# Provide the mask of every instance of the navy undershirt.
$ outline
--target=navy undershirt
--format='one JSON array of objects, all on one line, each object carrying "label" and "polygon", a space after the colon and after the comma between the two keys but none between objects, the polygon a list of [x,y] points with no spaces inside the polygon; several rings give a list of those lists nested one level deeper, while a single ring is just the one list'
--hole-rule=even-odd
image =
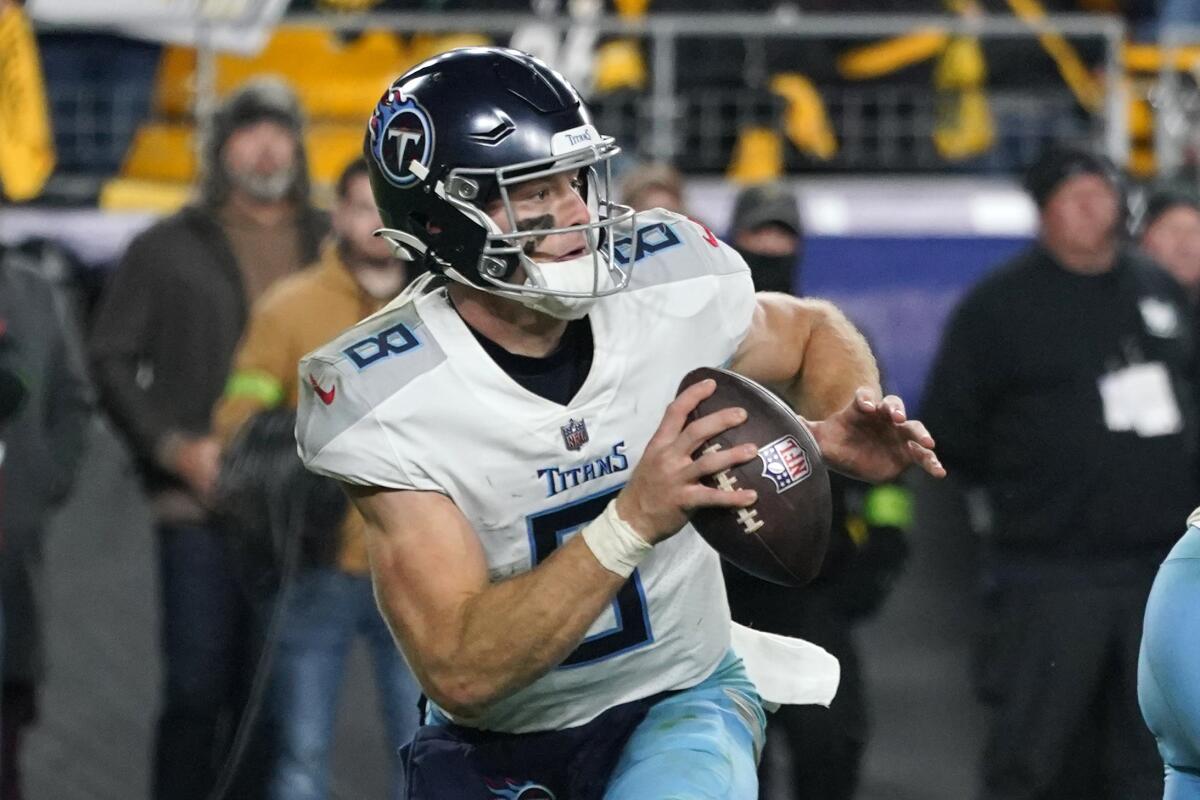
[{"label": "navy undershirt", "polygon": [[530,357],[511,353],[467,325],[487,354],[515,381],[528,391],[560,405],[567,405],[583,384],[590,370],[593,358],[593,339],[590,321],[586,317],[568,323],[558,347],[546,357]]}]

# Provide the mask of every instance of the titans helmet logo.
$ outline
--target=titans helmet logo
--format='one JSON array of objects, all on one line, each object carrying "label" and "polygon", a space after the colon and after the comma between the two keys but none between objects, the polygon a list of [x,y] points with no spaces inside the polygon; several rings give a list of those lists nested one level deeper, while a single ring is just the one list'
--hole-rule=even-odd
[{"label": "titans helmet logo", "polygon": [[410,169],[414,162],[429,168],[434,146],[434,130],[427,113],[414,98],[406,97],[399,89],[393,88],[388,90],[378,104],[369,123],[372,155],[387,181],[400,188],[411,188],[422,180]]}]

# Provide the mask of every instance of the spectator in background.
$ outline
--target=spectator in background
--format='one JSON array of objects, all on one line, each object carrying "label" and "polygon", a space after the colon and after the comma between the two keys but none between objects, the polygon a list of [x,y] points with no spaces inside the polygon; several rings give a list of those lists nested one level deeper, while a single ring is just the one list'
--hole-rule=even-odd
[{"label": "spectator in background", "polygon": [[752,186],[742,190],[735,199],[729,240],[750,266],[756,290],[800,294],[798,275],[804,252],[803,230],[796,196],[785,184],[776,182]]},{"label": "spectator in background", "polygon": [[1169,272],[1184,290],[1193,305],[1200,303],[1200,198],[1187,191],[1166,189],[1151,193],[1139,225],[1139,241],[1143,250]]},{"label": "spectator in background", "polygon": [[[831,706],[782,706],[769,717],[766,753],[759,764],[759,798],[773,798],[782,781],[774,754],[780,747],[790,751],[792,766],[791,794],[798,800],[850,800],[857,789],[861,761],[868,735],[867,699],[858,651],[853,638],[854,627],[877,612],[898,575],[908,550],[903,534],[911,519],[911,502],[906,491],[890,483],[872,486],[831,473],[833,512],[830,547],[818,578],[802,589],[781,586],[752,577],[725,562],[723,566],[733,619],[743,625],[812,641],[836,656],[841,664],[841,683]],[[785,184],[768,184],[746,188],[736,197],[729,239],[750,266],[757,290],[800,294],[799,274],[803,248],[803,232],[796,196]]]},{"label": "spectator in background", "polygon": [[676,213],[687,214],[683,194],[684,178],[675,167],[663,162],[651,162],[632,167],[623,178],[620,185],[620,194],[623,202],[638,212],[660,207]]},{"label": "spectator in background", "polygon": [[[225,99],[208,124],[198,199],[179,213],[157,223],[132,242],[100,304],[89,350],[104,405],[139,461],[156,514],[160,555],[165,691],[156,734],[153,776],[155,798],[178,800],[206,797],[213,785],[241,712],[254,664],[253,612],[233,578],[226,544],[213,523],[208,500],[218,466],[219,444],[209,428],[213,409],[224,388],[232,357],[251,304],[274,282],[314,260],[329,222],[311,205],[300,110],[292,90],[279,81],[258,78]],[[259,790],[243,785],[234,796],[253,797]]]},{"label": "spectator in background", "polygon": [[[374,603],[361,516],[352,509],[344,520],[334,558],[309,557],[299,575],[286,610],[272,677],[272,715],[277,725],[279,756],[271,774],[268,797],[272,800],[314,800],[328,796],[332,736],[345,659],[357,633],[367,638],[374,658],[389,749],[392,758],[393,798],[403,797],[404,778],[398,749],[409,742],[419,723],[417,705],[420,692]],[[366,161],[360,158],[349,165],[340,177],[332,216],[333,241],[324,248],[318,265],[278,282],[253,308],[226,391],[216,410],[214,429],[226,443],[253,414],[282,404],[295,409],[300,391],[313,391],[327,403],[335,400],[319,386],[298,383],[299,358],[376,311],[400,292],[406,281],[405,263],[393,258],[389,242],[372,234],[382,225],[369,184]]]},{"label": "spectator in background", "polygon": [[1162,765],[1141,721],[1135,693],[1143,609],[1156,567],[1178,536],[1178,524],[1194,506],[1198,486],[1195,466],[1197,421],[1190,368],[1195,332],[1185,298],[1175,282],[1121,241],[1121,187],[1110,162],[1082,150],[1050,148],[1032,166],[1025,183],[1040,211],[1040,232],[1036,244],[974,287],[954,311],[932,370],[923,406],[951,474],[985,489],[993,508],[994,528],[984,546],[984,612],[977,687],[990,712],[981,798],[1151,798],[1162,794]]},{"label": "spectator in background", "polygon": [[[45,669],[38,595],[42,560],[42,541],[49,515],[66,497],[84,449],[92,400],[73,346],[68,342],[69,330],[53,286],[31,265],[0,249],[0,327],[3,351],[0,355],[0,368],[16,375],[25,396],[22,407],[13,414],[2,429],[2,481],[0,496],[0,605],[3,611],[3,717],[0,726],[0,799],[21,800],[20,763],[24,732],[37,719],[37,690]],[[10,380],[8,395],[16,388]]]}]

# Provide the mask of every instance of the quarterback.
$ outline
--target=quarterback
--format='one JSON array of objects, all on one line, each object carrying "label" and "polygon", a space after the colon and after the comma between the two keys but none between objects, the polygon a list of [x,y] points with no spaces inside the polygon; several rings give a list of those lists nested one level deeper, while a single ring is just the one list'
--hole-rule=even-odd
[{"label": "quarterback", "polygon": [[[756,501],[753,491],[709,489],[699,479],[755,457],[756,442],[691,458],[698,444],[744,419],[743,409],[725,409],[688,423],[687,414],[715,388],[707,381],[674,396],[681,376],[697,366],[725,366],[779,389],[807,419],[831,466],[866,479],[890,479],[911,463],[943,475],[927,430],[907,417],[898,397],[879,398],[878,371],[861,335],[829,304],[755,292],[745,262],[701,224],[662,210],[636,214],[609,195],[615,142],[596,131],[574,88],[540,61],[511,49],[473,48],[449,52],[415,67],[392,84],[369,119],[365,148],[384,238],[429,272],[385,308],[302,360],[298,440],[307,467],[343,482],[366,521],[378,605],[430,701],[425,724],[407,750],[410,798],[559,798],[753,798],[764,724],[762,702],[782,700],[751,679],[734,639],[717,556],[688,524],[689,510],[704,506],[747,507]],[[786,678],[802,684],[804,671],[783,665]]]}]

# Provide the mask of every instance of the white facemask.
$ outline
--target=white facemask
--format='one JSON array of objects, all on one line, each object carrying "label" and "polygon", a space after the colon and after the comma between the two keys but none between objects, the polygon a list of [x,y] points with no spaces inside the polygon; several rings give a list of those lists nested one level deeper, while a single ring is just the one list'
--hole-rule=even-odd
[{"label": "white facemask", "polygon": [[[523,258],[522,263],[528,275],[526,285],[543,289],[582,293],[604,293],[614,288],[616,284],[609,270],[605,269],[603,260],[594,259],[591,252],[577,258],[565,261],[537,262]],[[516,293],[505,293],[527,307],[563,320],[575,320],[586,316],[599,298],[595,296],[565,296]],[[595,276],[598,270],[599,276],[598,283]]]}]

